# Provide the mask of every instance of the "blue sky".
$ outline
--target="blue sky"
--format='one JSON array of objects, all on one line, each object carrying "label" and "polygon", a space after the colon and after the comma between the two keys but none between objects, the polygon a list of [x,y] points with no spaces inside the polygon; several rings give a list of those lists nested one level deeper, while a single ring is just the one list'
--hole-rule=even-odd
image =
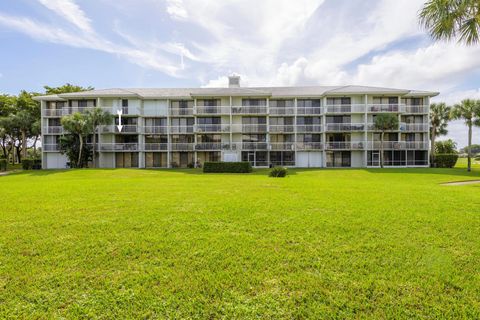
[{"label": "blue sky", "polygon": [[[441,95],[434,100],[454,103],[468,97],[480,99],[480,46],[467,47],[453,42],[433,43],[418,25],[416,16],[424,0],[241,0],[16,0],[0,1],[0,93],[14,94],[21,90],[42,91],[43,85],[57,86],[67,82],[97,88],[124,87],[178,87],[225,86],[227,75],[233,72],[242,75],[242,85],[339,85],[354,84],[440,91]],[[463,147],[466,143],[466,130],[460,122],[450,124],[450,135]],[[480,132],[476,130],[473,142],[480,143]]]}]

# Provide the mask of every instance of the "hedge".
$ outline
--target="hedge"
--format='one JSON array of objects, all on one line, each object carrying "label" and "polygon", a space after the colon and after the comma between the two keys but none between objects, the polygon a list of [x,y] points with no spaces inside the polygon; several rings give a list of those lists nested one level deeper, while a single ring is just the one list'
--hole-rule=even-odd
[{"label": "hedge", "polygon": [[6,171],[7,167],[7,159],[0,159],[0,171]]},{"label": "hedge", "polygon": [[287,174],[287,168],[286,168],[279,166],[278,167],[274,167],[269,173],[269,177],[285,177]]},{"label": "hedge", "polygon": [[205,162],[203,166],[203,172],[206,173],[248,173],[252,171],[252,168],[249,162]]},{"label": "hedge", "polygon": [[436,154],[434,159],[435,165],[435,167],[442,168],[453,168],[455,165],[458,159],[458,154]]},{"label": "hedge", "polygon": [[32,159],[22,159],[21,162],[23,170],[29,170],[33,168],[33,166],[34,160]]}]

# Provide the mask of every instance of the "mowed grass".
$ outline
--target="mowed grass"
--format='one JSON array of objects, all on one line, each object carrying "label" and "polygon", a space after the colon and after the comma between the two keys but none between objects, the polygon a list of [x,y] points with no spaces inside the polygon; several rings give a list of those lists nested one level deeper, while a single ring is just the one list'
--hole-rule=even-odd
[{"label": "mowed grass", "polygon": [[290,170],[290,176],[283,179],[268,178],[266,169],[249,174],[203,174],[196,170],[118,170],[47,171],[14,173],[0,178],[2,201],[0,217],[0,318],[210,318],[269,318],[273,319],[292,318],[480,318],[480,184],[460,186],[442,186],[441,182],[480,179],[479,168],[468,174],[465,169],[412,169]]}]

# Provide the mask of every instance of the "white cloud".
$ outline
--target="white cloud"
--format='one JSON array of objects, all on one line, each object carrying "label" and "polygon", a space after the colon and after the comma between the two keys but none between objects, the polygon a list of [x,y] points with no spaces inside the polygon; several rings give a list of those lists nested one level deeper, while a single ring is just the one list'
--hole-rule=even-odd
[{"label": "white cloud", "polygon": [[167,0],[166,3],[166,9],[171,18],[181,20],[183,20],[188,18],[188,14],[182,0]]},{"label": "white cloud", "polygon": [[84,11],[72,0],[38,0],[40,3],[50,10],[54,12],[77,27],[84,32],[93,33],[93,29],[91,25],[91,21],[86,15]]}]

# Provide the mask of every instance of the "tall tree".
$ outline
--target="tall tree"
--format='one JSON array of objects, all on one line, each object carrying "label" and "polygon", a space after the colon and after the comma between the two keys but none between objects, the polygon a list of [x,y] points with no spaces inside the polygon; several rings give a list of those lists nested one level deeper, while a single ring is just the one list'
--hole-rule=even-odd
[{"label": "tall tree", "polygon": [[57,87],[44,86],[45,92],[47,95],[56,94],[68,93],[85,91],[89,91],[94,89],[93,87],[89,86],[90,87],[85,87],[74,85],[67,83],[67,84]]},{"label": "tall tree", "polygon": [[22,154],[22,158],[27,158],[27,140],[29,136],[32,131],[32,126],[36,121],[33,115],[26,110],[22,110],[13,115],[13,123],[16,128],[21,135]]},{"label": "tall tree", "polygon": [[431,37],[435,40],[449,40],[456,38],[461,42],[470,45],[476,44],[479,40],[480,24],[480,0],[429,0],[424,5],[419,14],[420,23],[427,29]]},{"label": "tall tree", "polygon": [[452,119],[459,119],[463,120],[468,128],[468,147],[467,152],[468,162],[467,169],[470,173],[471,169],[471,156],[472,134],[472,129],[473,125],[480,125],[480,100],[464,99],[466,100],[462,100],[460,104],[456,104],[452,109],[451,114]]},{"label": "tall tree", "polygon": [[386,131],[397,130],[399,126],[398,116],[394,114],[390,113],[383,113],[376,116],[374,121],[374,125],[375,129],[381,132],[381,136],[380,157],[380,162],[381,168],[384,168],[384,135]]},{"label": "tall tree", "polygon": [[79,149],[77,162],[76,167],[81,168],[84,164],[82,161],[82,155],[84,143],[84,139],[89,133],[91,129],[91,125],[87,116],[78,112],[73,114],[62,117],[61,123],[65,130],[74,135],[78,136],[79,145]]},{"label": "tall tree", "polygon": [[448,133],[447,127],[450,116],[451,108],[444,103],[433,103],[430,107],[430,112],[429,116],[430,124],[430,139],[431,143],[430,152],[430,162],[432,166],[434,164],[435,150],[435,142],[437,137]]},{"label": "tall tree", "polygon": [[108,112],[103,111],[101,108],[94,108],[87,111],[86,116],[91,126],[91,132],[93,135],[93,157],[92,159],[93,163],[93,167],[96,168],[96,144],[98,132],[99,125],[105,125],[109,124],[114,120],[114,116]]}]

